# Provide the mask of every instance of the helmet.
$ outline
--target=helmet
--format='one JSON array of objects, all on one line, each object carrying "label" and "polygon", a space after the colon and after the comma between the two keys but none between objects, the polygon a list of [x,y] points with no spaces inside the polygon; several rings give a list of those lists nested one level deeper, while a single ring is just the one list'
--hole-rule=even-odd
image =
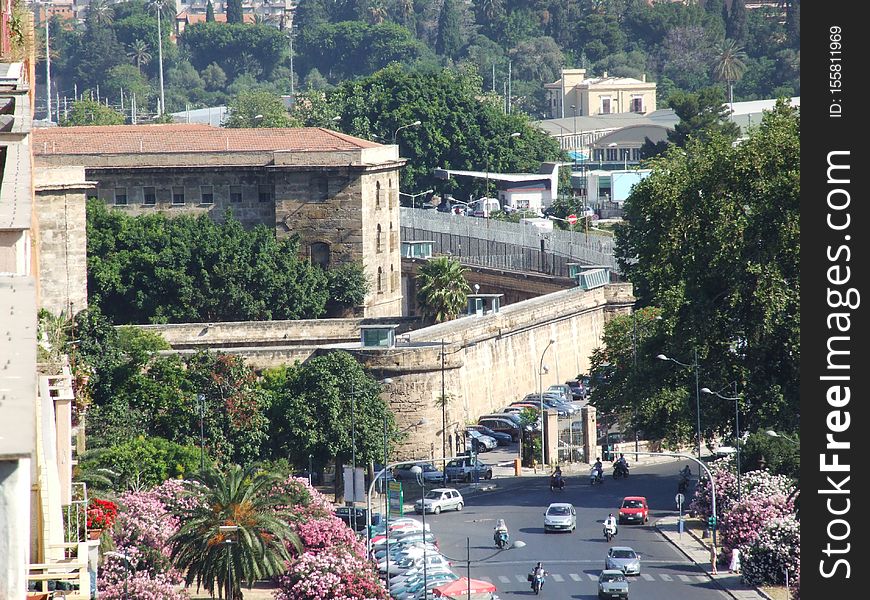
[{"label": "helmet", "polygon": [[608,515],[611,517],[613,517],[613,513],[612,512]]},{"label": "helmet", "polygon": [[542,566],[542,562],[539,561],[536,566],[537,568],[541,568]]}]

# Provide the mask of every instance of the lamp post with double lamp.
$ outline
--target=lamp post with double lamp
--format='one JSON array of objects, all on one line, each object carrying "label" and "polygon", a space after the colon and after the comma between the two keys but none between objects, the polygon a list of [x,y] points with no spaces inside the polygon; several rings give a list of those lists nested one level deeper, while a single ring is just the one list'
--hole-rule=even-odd
[{"label": "lamp post with double lamp", "polygon": [[[418,483],[421,487],[421,504],[423,545],[423,591],[427,590],[427,560],[426,537],[426,522],[425,517],[426,513],[425,498],[426,493],[425,486],[425,478],[423,475],[423,469],[418,465],[414,465],[410,470],[415,476]],[[386,560],[389,561],[389,555]]]},{"label": "lamp post with double lamp", "polygon": [[[695,373],[696,403],[697,431],[697,454],[699,461],[701,457],[701,436],[700,413],[700,397],[699,374],[699,366],[697,354],[697,347],[693,351],[693,364],[688,364],[684,363],[660,353],[656,358],[660,360],[670,361],[681,366],[694,369]],[[700,467],[699,469],[699,480],[701,475]]]},{"label": "lamp post with double lamp", "polygon": [[550,338],[548,344],[542,352],[539,364],[538,376],[539,382],[538,388],[540,409],[541,427],[541,462],[542,468],[546,464],[545,455],[545,441],[544,437],[546,428],[545,426],[543,397],[542,388],[542,379],[544,366],[543,363],[544,357],[547,351],[556,341],[554,338]]},{"label": "lamp post with double lamp", "polygon": [[[467,600],[471,600],[472,589],[471,580],[471,568],[470,541],[470,537],[466,537],[466,560]],[[515,540],[509,547],[500,549],[491,555],[475,561],[477,563],[482,563],[508,550],[522,548],[526,546],[525,542],[521,540]],[[449,561],[455,562],[459,562],[460,559],[453,558],[442,553],[442,556]]]},{"label": "lamp post with double lamp", "polygon": [[741,499],[741,471],[740,448],[739,410],[739,401],[741,398],[737,393],[737,381],[732,383],[734,391],[734,397],[721,396],[720,392],[715,392],[706,387],[700,390],[702,393],[714,395],[721,399],[725,400],[734,401],[735,417],[736,462],[737,474],[737,495],[738,503]]},{"label": "lamp post with double lamp", "polygon": [[410,194],[403,192],[399,192],[399,196],[406,196],[411,198],[411,208],[415,208],[415,198],[421,196],[433,193],[434,192],[433,188],[425,191],[414,194]]},{"label": "lamp post with double lamp", "polygon": [[414,121],[414,122],[398,127],[393,134],[392,139],[392,144],[396,145],[397,135],[399,131],[406,128],[413,127],[421,125],[421,121],[419,120]]},{"label": "lamp post with double lamp", "polygon": [[239,529],[239,525],[223,525],[219,527],[219,532],[225,536],[224,543],[226,546],[227,568],[226,591],[226,600],[230,600],[234,597],[231,579],[231,567],[232,563],[231,544],[235,543],[229,536],[230,534],[237,533]]},{"label": "lamp post with double lamp", "polygon": [[200,468],[201,472],[204,472],[204,423],[205,401],[205,394],[199,393],[197,397],[200,421]]}]

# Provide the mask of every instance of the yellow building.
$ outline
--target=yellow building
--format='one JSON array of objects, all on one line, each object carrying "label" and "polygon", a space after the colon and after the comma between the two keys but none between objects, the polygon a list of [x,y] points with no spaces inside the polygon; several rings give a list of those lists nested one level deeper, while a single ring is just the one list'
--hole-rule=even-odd
[{"label": "yellow building", "polygon": [[586,69],[580,69],[562,69],[560,80],[545,85],[547,92],[550,118],[561,118],[577,116],[589,116],[610,114],[633,113],[645,114],[656,110],[656,83],[646,81],[645,74],[640,81],[634,78],[609,76],[606,70],[601,77],[586,78]]}]

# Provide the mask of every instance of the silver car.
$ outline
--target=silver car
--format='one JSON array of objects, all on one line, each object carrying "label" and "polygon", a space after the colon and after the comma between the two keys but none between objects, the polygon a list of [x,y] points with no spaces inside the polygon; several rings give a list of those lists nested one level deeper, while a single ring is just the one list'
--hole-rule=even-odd
[{"label": "silver car", "polygon": [[640,555],[635,552],[631,547],[621,546],[614,546],[609,549],[605,562],[605,569],[619,570],[628,575],[640,575],[641,571]]},{"label": "silver car", "polygon": [[552,531],[566,531],[573,532],[576,528],[576,511],[572,504],[568,503],[551,503],[545,513],[544,526],[545,533]]},{"label": "silver car", "polygon": [[457,489],[450,488],[437,488],[427,492],[424,498],[415,502],[415,510],[417,514],[428,513],[438,514],[444,510],[454,510],[461,511],[464,505],[464,499]]},{"label": "silver car", "polygon": [[620,600],[627,600],[628,596],[628,582],[624,573],[620,570],[605,570],[600,573],[598,580],[598,598],[602,600],[616,598]]}]

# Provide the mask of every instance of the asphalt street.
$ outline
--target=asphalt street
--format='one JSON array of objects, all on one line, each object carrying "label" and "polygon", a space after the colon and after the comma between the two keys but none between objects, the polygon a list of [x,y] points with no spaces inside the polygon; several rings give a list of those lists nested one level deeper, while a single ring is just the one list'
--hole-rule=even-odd
[{"label": "asphalt street", "polygon": [[[657,517],[675,514],[674,499],[678,471],[684,463],[674,462],[633,465],[629,479],[613,480],[609,472],[604,486],[590,486],[587,475],[568,475],[564,492],[550,492],[546,476],[499,479],[500,490],[467,496],[464,510],[427,516],[427,522],[437,536],[442,553],[452,561],[456,574],[467,576],[467,544],[470,540],[471,577],[488,581],[496,585],[501,599],[533,595],[525,576],[539,559],[550,574],[541,593],[542,597],[589,599],[597,598],[597,578],[604,565],[604,558],[610,545],[630,546],[641,555],[642,571],[640,576],[630,578],[630,597],[652,600],[670,600],[674,598],[711,599],[729,598],[707,575],[663,538],[652,526]],[[602,534],[602,523],[610,512],[615,513],[625,495],[646,495],[651,509],[649,525],[622,525],[616,538],[609,545]],[[544,512],[550,502],[571,502],[577,509],[577,527],[574,533],[543,533]],[[511,541],[522,540],[527,546],[500,551],[493,544],[492,533],[496,518],[504,518],[510,530]]]}]

